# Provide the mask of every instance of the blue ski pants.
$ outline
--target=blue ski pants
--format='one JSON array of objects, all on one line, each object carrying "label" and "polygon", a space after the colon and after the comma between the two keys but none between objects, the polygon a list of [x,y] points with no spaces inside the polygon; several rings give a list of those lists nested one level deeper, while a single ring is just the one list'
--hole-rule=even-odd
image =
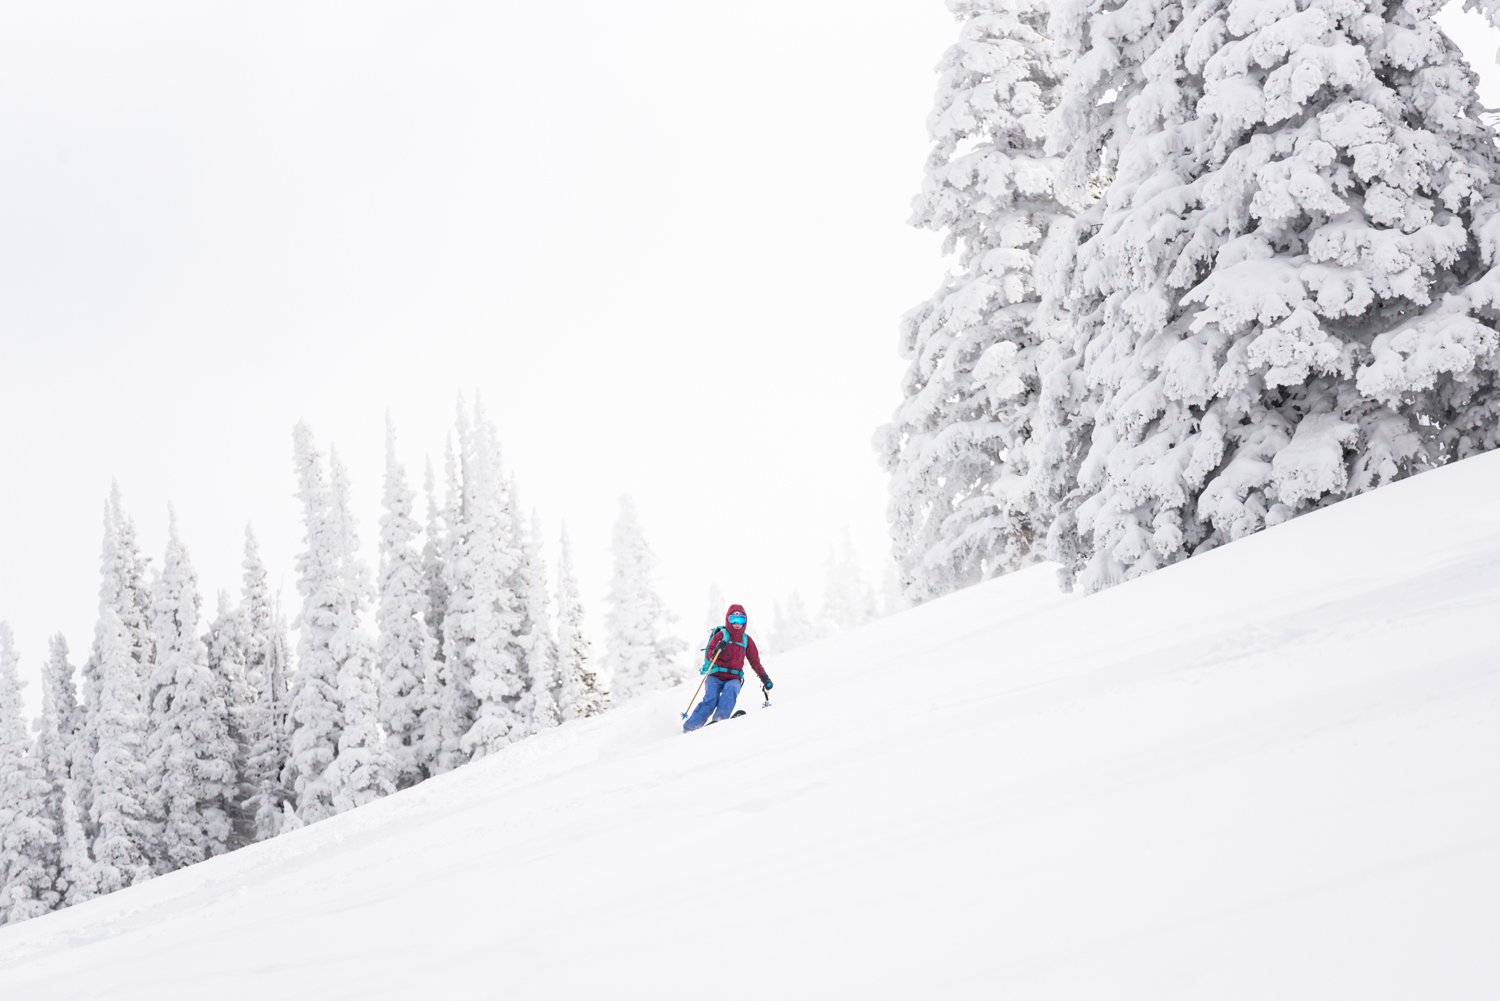
[{"label": "blue ski pants", "polygon": [[705,682],[704,697],[691,714],[684,725],[684,732],[693,731],[706,725],[711,715],[720,720],[730,718],[734,710],[735,704],[742,685],[742,679],[724,680],[710,675]]}]

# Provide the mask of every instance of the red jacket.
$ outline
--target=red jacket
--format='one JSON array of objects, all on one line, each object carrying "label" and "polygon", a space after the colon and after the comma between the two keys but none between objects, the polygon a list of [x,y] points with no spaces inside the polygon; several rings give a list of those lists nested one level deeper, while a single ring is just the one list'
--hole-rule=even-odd
[{"label": "red jacket", "polygon": [[[736,613],[745,614],[743,607],[736,604],[728,608],[724,630],[716,630],[706,651],[706,662],[712,662],[714,669],[706,673],[723,681],[742,677],[746,659],[764,684],[769,679],[762,666],[755,643],[744,631],[744,626],[729,625],[728,617]],[[729,633],[728,642],[725,641],[725,630]]]}]

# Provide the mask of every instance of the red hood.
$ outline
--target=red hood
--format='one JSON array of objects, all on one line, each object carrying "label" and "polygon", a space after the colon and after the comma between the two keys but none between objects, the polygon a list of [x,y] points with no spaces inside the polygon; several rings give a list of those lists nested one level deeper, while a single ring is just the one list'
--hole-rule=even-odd
[{"label": "red hood", "polygon": [[733,633],[737,635],[744,631],[745,627],[732,625],[728,621],[730,616],[736,614],[747,615],[743,606],[738,604],[734,604],[728,607],[725,618],[725,626]]}]

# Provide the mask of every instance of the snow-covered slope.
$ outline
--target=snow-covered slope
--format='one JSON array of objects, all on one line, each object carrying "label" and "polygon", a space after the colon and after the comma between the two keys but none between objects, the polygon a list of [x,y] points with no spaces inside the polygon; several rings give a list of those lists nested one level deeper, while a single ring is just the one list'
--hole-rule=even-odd
[{"label": "snow-covered slope", "polygon": [[995,581],[778,659],[775,707],[683,737],[676,730],[686,688],[543,734],[481,763],[352,813],[55,915],[0,931],[0,998],[572,998],[577,997],[1170,999],[1497,998],[1500,984],[1500,453],[1401,482],[1091,598],[1058,596],[1046,568]]}]

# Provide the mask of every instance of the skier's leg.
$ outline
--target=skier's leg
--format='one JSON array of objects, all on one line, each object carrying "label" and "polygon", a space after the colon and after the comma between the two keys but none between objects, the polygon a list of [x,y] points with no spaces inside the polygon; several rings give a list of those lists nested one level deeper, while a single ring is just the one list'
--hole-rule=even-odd
[{"label": "skier's leg", "polygon": [[724,682],[718,697],[718,704],[715,718],[719,720],[727,719],[732,716],[739,691],[743,682],[738,678]]},{"label": "skier's leg", "polygon": [[722,680],[710,675],[705,681],[704,694],[703,698],[684,724],[683,728],[685,732],[695,730],[705,725],[718,704],[720,688],[723,684]]}]

